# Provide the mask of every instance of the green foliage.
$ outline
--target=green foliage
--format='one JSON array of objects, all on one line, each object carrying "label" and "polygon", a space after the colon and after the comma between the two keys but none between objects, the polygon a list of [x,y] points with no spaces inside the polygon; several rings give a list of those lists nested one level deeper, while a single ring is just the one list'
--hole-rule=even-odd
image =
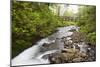
[{"label": "green foliage", "polygon": [[56,27],[59,26],[60,26],[60,18],[54,15],[50,9],[49,8],[48,4],[43,3],[39,3],[25,2],[20,2],[13,0],[12,3],[12,55],[13,55],[12,57],[16,56],[18,54],[25,49],[31,46],[33,41],[33,44],[40,39],[49,35],[53,33],[54,32],[55,32]]},{"label": "green foliage", "polygon": [[86,40],[89,40],[87,41],[93,44],[94,46],[96,44],[95,40],[96,42],[96,32],[92,32],[94,33],[89,33],[87,37],[88,38],[90,38]]},{"label": "green foliage", "polygon": [[93,44],[93,46],[96,42],[96,7],[94,6],[83,6],[85,7],[81,7],[79,10],[79,14],[78,12],[79,19],[77,25],[80,26],[81,30],[80,28],[80,31],[86,33],[87,37],[87,41]]},{"label": "green foliage", "polygon": [[74,13],[72,11],[68,10],[66,10],[64,14],[64,16],[73,17],[74,15]]},{"label": "green foliage", "polygon": [[61,26],[63,26],[66,25],[64,26],[76,25],[77,22],[67,21],[63,21],[63,25]]}]

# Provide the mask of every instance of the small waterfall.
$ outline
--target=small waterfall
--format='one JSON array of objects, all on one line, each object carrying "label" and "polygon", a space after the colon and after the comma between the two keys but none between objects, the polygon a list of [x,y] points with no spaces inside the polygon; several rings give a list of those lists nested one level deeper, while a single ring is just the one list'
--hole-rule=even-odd
[{"label": "small waterfall", "polygon": [[77,45],[80,47],[80,51],[81,53],[84,52],[86,53],[88,49],[88,47],[85,42],[82,42]]},{"label": "small waterfall", "polygon": [[[67,37],[65,36],[70,36],[74,33],[73,32],[69,32],[69,30],[74,30],[72,29],[77,30],[78,27],[74,26],[68,26],[66,27],[61,27],[56,29],[59,30],[55,33],[45,38],[40,40],[41,41],[36,42],[38,43],[33,46],[25,50],[13,59],[12,60],[12,66],[20,65],[24,65],[39,64],[49,64],[50,63],[48,59],[49,58],[45,59],[41,58],[45,55],[49,54],[54,53],[63,49],[64,48],[64,44],[62,40],[59,38]],[[48,47],[45,47],[46,46]]]}]

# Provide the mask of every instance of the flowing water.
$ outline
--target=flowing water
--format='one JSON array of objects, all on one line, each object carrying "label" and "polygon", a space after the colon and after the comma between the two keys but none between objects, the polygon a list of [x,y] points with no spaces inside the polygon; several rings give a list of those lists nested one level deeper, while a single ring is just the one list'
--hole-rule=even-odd
[{"label": "flowing water", "polygon": [[[78,31],[79,27],[75,26],[68,26],[66,27],[61,27],[57,28],[57,32],[43,39],[42,39],[39,41],[33,46],[25,50],[17,56],[16,57],[12,59],[12,66],[20,65],[24,65],[39,64],[50,64],[50,63],[48,59],[49,58],[45,58],[44,60],[43,56],[49,54],[54,53],[63,49],[64,49],[64,44],[62,40],[60,40],[64,37],[68,37],[72,35],[74,33],[69,31],[71,30],[75,30]],[[82,46],[80,46],[81,50],[84,51],[84,48],[83,50]],[[68,39],[70,39],[69,37]],[[84,44],[83,42],[82,44]]]}]

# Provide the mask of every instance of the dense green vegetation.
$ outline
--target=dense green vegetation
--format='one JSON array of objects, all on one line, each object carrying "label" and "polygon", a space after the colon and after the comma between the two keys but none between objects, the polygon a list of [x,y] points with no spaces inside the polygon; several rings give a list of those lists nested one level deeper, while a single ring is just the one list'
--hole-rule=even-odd
[{"label": "dense green vegetation", "polygon": [[80,7],[79,10],[78,15],[79,17],[77,25],[80,27],[80,31],[86,34],[87,41],[93,45],[97,44],[96,43],[96,7],[94,6],[83,6],[85,7]]},{"label": "dense green vegetation", "polygon": [[15,56],[20,52],[24,50],[23,49],[27,48],[32,45],[32,42],[34,45],[35,41],[36,41],[51,34],[51,33],[55,32],[56,27],[61,25],[60,18],[54,15],[53,14],[49,9],[48,4],[39,3],[23,2],[17,2],[14,0],[13,0],[12,13],[12,45],[13,43],[12,48],[12,55]]},{"label": "dense green vegetation", "polygon": [[31,46],[37,41],[41,39],[42,38],[46,37],[51,34],[54,33],[56,28],[62,26],[73,25],[77,25],[81,27],[81,32],[83,32],[87,34],[87,40],[92,43],[94,44],[95,42],[96,37],[96,33],[94,32],[96,32],[95,27],[96,29],[95,14],[95,7],[89,6],[83,7],[85,8],[80,8],[79,13],[77,15],[79,16],[79,20],[77,22],[69,21],[62,21],[62,20],[59,16],[55,15],[54,14],[49,8],[49,5],[51,4],[45,3],[41,3],[25,2],[17,2],[14,0],[12,0],[12,15],[11,13],[12,19],[12,57],[14,57],[24,50],[25,49]]}]

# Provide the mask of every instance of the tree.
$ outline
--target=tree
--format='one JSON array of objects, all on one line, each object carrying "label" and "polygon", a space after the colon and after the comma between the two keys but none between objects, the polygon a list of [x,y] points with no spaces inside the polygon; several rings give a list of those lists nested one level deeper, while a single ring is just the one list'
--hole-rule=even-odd
[{"label": "tree", "polygon": [[81,30],[79,31],[86,33],[87,37],[87,41],[93,44],[96,44],[96,7],[94,6],[81,6],[79,10],[78,17],[79,15],[79,19],[77,24],[80,26]]}]

